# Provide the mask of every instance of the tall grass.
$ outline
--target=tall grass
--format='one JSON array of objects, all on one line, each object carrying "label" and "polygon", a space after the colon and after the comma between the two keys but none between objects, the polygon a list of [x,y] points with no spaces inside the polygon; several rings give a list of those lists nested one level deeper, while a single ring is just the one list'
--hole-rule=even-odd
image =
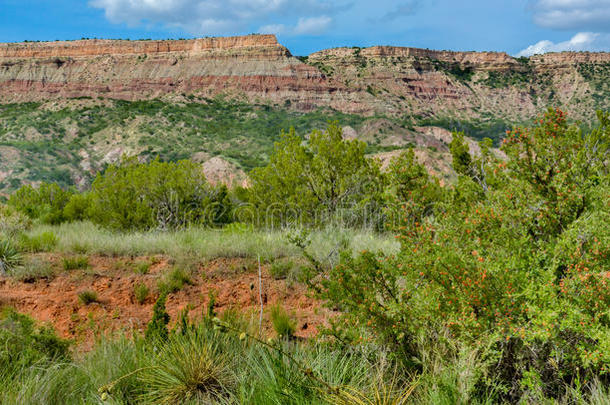
[{"label": "tall grass", "polygon": [[[291,230],[274,230],[270,231],[260,230],[241,232],[201,228],[193,228],[170,232],[141,232],[119,233],[106,230],[88,222],[62,224],[58,226],[41,225],[36,227],[27,234],[31,237],[47,232],[53,232],[57,237],[56,250],[65,253],[92,254],[101,254],[115,256],[130,256],[163,254],[173,257],[191,256],[203,260],[221,257],[238,257],[253,258],[259,255],[265,260],[284,257],[299,256],[300,252],[287,241]],[[390,235],[380,235],[370,231],[358,231],[342,229],[328,229],[313,232],[310,236],[311,242],[309,249],[314,256],[324,263],[332,263],[337,257],[333,254],[341,247],[347,245],[355,252],[364,250],[381,251],[388,253],[396,252],[399,246]]]}]

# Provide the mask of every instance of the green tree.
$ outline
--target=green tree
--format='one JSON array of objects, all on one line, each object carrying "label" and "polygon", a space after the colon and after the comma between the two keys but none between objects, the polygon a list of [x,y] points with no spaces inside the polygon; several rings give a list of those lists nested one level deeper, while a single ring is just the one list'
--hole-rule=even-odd
[{"label": "green tree", "polygon": [[193,224],[213,225],[217,221],[225,222],[230,220],[231,204],[227,190],[221,186],[216,189],[208,183],[199,165],[190,161],[162,162],[157,159],[149,163],[141,163],[135,158],[126,158],[120,164],[109,166],[104,173],[98,175],[92,185],[91,197],[91,216],[94,221],[102,225],[118,229],[174,229]]},{"label": "green tree", "polygon": [[[600,125],[587,133],[567,122],[565,113],[550,109],[533,127],[511,130],[502,147],[508,158],[501,162],[486,156],[489,152],[484,149],[480,160],[466,157],[467,150],[458,139],[452,149],[458,157],[456,168],[462,175],[445,200],[435,206],[433,215],[425,215],[418,221],[406,221],[396,232],[402,247],[399,254],[391,256],[369,253],[353,257],[350,251],[342,255],[341,263],[319,278],[320,266],[310,277],[310,282],[323,300],[343,313],[333,320],[330,332],[344,341],[374,340],[395,350],[396,359],[415,368],[425,360],[420,350],[422,340],[442,344],[435,337],[447,335],[473,349],[485,344],[491,348],[480,385],[497,392],[499,401],[517,401],[533,389],[540,389],[546,396],[560,398],[579,380],[606,379],[610,369],[610,321],[609,257],[610,179],[607,166],[610,153],[610,122],[607,114],[599,113]],[[468,170],[483,161],[488,184],[494,185],[485,191]],[[406,176],[406,190],[422,190],[416,176]]]},{"label": "green tree", "polygon": [[71,191],[64,190],[58,185],[54,183],[42,183],[36,187],[29,185],[23,186],[11,195],[8,201],[8,205],[23,213],[32,219],[36,219],[43,223],[50,224],[58,224],[65,221],[63,210],[73,194]]},{"label": "green tree", "polygon": [[300,220],[306,223],[320,224],[341,215],[344,223],[352,224],[365,221],[367,216],[379,209],[383,184],[378,162],[365,157],[366,145],[361,141],[343,139],[341,127],[336,123],[331,123],[325,131],[313,131],[306,142],[291,129],[288,133],[282,133],[280,142],[276,143],[270,162],[266,167],[255,169],[250,173],[251,183],[251,201],[258,210],[259,215],[270,222],[284,224],[294,221]]}]

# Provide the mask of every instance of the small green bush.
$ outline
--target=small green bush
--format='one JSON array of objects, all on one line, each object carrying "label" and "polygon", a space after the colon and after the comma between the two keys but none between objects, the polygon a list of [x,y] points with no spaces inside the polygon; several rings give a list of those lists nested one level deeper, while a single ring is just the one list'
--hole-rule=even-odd
[{"label": "small green bush", "polygon": [[68,270],[87,269],[89,266],[89,260],[88,256],[77,256],[71,257],[64,258],[62,262],[64,270]]},{"label": "small green bush", "polygon": [[145,303],[150,293],[150,291],[148,287],[143,283],[139,283],[134,286],[134,289],[133,294],[137,303],[141,305]]},{"label": "small green bush", "polygon": [[284,308],[278,304],[271,308],[270,316],[273,327],[278,336],[286,338],[292,338],[296,330],[296,323]]},{"label": "small green bush", "polygon": [[65,221],[64,212],[64,208],[71,198],[72,192],[63,190],[60,186],[54,183],[42,183],[36,187],[28,185],[22,187],[9,197],[8,204],[32,219],[36,219],[43,223],[50,224],[58,224]]},{"label": "small green bush", "polygon": [[86,290],[78,293],[78,298],[80,302],[84,305],[88,305],[92,303],[96,303],[100,301],[96,292],[91,290]]}]

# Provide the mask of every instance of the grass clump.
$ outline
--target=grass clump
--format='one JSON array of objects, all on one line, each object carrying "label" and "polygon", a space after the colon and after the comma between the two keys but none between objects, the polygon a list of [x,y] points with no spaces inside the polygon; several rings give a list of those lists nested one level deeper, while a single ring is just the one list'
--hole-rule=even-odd
[{"label": "grass clump", "polygon": [[74,257],[68,257],[63,259],[62,264],[64,270],[69,271],[67,270],[87,269],[89,266],[89,258],[86,256],[76,256]]},{"label": "grass clump", "polygon": [[100,302],[98,296],[96,292],[91,290],[86,290],[78,293],[78,298],[80,303],[84,305],[87,305]]},{"label": "grass clump", "polygon": [[35,282],[36,280],[43,279],[51,279],[55,276],[55,271],[50,264],[50,263],[39,258],[33,258],[25,261],[22,266],[17,267],[12,271],[11,276],[15,279],[22,282],[29,283]]},{"label": "grass clump", "polygon": [[296,322],[281,305],[277,304],[271,308],[270,316],[273,328],[279,337],[288,338],[293,338],[296,331]]},{"label": "grass clump", "polygon": [[166,273],[162,280],[160,281],[158,286],[160,291],[167,293],[173,293],[177,292],[181,290],[187,285],[194,285],[194,283],[189,272],[178,267],[177,267]]},{"label": "grass clump", "polygon": [[148,287],[143,283],[139,283],[134,286],[133,294],[135,299],[137,303],[141,305],[145,303],[150,293],[150,291]]},{"label": "grass clump", "polygon": [[137,274],[144,275],[149,273],[151,265],[151,263],[147,262],[136,262],[138,263],[134,263],[134,272]]},{"label": "grass clump", "polygon": [[33,253],[42,252],[46,252],[51,251],[57,246],[58,240],[57,236],[53,232],[49,231],[45,231],[38,234],[31,235],[23,234],[19,237],[19,245],[22,250]]},{"label": "grass clump", "polygon": [[291,271],[293,269],[294,265],[292,261],[274,261],[270,267],[269,271],[272,277],[276,280],[286,279]]}]

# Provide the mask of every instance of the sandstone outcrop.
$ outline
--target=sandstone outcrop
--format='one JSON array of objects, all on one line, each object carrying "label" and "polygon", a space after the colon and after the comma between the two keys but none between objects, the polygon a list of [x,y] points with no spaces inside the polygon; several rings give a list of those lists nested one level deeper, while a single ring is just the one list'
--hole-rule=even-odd
[{"label": "sandstone outcrop", "polygon": [[603,94],[592,97],[596,90],[578,74],[581,65],[610,66],[610,53],[571,52],[541,55],[526,59],[516,59],[502,52],[453,52],[402,47],[376,46],[368,48],[335,48],[314,53],[304,60],[295,57],[271,35],[251,35],[238,37],[165,41],[82,40],[82,41],[0,44],[0,103],[83,97],[99,97],[132,100],[153,98],[173,94],[213,96],[221,93],[303,110],[330,107],[344,112],[365,114],[414,115],[425,117],[451,117],[455,119],[482,119],[493,116],[512,121],[527,118],[547,105],[567,105],[575,98],[580,101],[575,114],[576,118],[587,118],[585,112],[607,107],[608,101]]}]

